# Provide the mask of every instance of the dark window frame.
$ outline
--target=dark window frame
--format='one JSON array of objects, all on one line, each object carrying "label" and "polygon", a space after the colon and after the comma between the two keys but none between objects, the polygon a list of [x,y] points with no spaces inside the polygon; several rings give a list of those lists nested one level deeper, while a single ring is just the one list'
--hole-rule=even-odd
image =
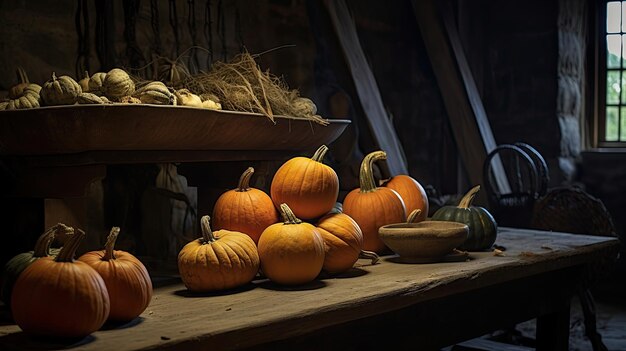
[{"label": "dark window frame", "polygon": [[[607,104],[607,71],[616,71],[621,72],[620,77],[620,82],[626,78],[626,59],[622,58],[620,61],[620,68],[607,68],[607,34],[617,34],[626,35],[626,31],[621,31],[618,33],[607,33],[607,4],[610,2],[622,2],[613,0],[603,0],[601,1],[596,1],[595,32],[595,74],[596,79],[595,82],[595,116],[593,126],[593,144],[597,147],[626,147],[626,140],[619,141],[621,131],[620,129],[622,120],[626,119],[626,93],[625,89],[620,89],[620,95],[618,104]],[[618,109],[618,141],[606,141],[606,112],[607,106],[616,106]],[[621,4],[626,7],[626,2]],[[622,38],[622,45],[625,43]],[[622,22],[626,19],[622,17]]]}]

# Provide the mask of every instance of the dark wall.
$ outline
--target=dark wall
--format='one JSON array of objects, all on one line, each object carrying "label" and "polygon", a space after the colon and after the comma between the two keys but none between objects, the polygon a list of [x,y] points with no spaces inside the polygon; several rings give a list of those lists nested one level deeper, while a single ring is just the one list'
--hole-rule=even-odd
[{"label": "dark wall", "polygon": [[557,159],[560,155],[560,130],[556,114],[558,45],[557,30],[557,22],[558,14],[557,1],[505,1],[481,0],[477,2],[465,0],[460,0],[459,5],[459,22],[465,50],[477,82],[496,142],[500,144],[522,141],[533,145],[549,162],[549,166],[553,171],[552,184],[556,185],[560,181],[556,171],[558,167]]}]

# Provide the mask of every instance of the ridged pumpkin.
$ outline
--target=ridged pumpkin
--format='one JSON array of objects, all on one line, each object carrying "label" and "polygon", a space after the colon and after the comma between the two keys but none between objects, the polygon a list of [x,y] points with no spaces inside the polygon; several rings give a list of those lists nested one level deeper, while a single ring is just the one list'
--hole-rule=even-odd
[{"label": "ridged pumpkin", "polygon": [[396,175],[382,185],[396,191],[403,200],[407,214],[416,209],[422,210],[419,216],[416,220],[421,221],[425,220],[429,211],[429,205],[428,198],[424,189],[420,183],[410,176],[406,175]]},{"label": "ridged pumpkin", "polygon": [[106,75],[102,83],[102,91],[106,97],[113,101],[120,101],[124,97],[132,95],[135,91],[135,85],[133,81],[126,71],[122,69],[116,68],[112,68]]},{"label": "ridged pumpkin", "polygon": [[49,256],[50,252],[50,245],[59,231],[66,235],[73,234],[74,229],[59,222],[45,231],[37,240],[33,251],[22,253],[15,256],[6,263],[2,275],[2,284],[0,292],[0,300],[10,307],[11,293],[14,285],[20,274],[33,262],[40,258]]},{"label": "ridged pumpkin", "polygon": [[323,269],[330,273],[340,273],[349,270],[357,260],[361,251],[363,242],[363,235],[359,226],[352,218],[343,213],[331,213],[323,217],[317,222],[316,226],[324,241],[325,249],[325,256]]},{"label": "ridged pumpkin", "polygon": [[205,215],[201,218],[202,238],[191,241],[182,248],[178,256],[178,266],[182,281],[189,290],[199,292],[213,291],[233,288],[241,286],[253,280],[259,270],[259,257],[255,243],[248,235],[239,232],[224,230],[213,232],[210,226],[210,217]]},{"label": "ridged pumpkin", "polygon": [[288,285],[304,284],[314,280],[319,274],[324,263],[325,252],[324,241],[316,227],[297,218],[287,204],[280,204],[280,210],[285,223],[276,223],[265,229],[260,238],[258,244],[259,256],[261,260],[261,270],[269,279],[279,284]]},{"label": "ridged pumpkin", "polygon": [[249,235],[256,244],[262,232],[269,226],[278,222],[279,218],[278,213],[270,197],[263,191],[249,186],[250,179],[254,172],[254,168],[250,167],[241,175],[237,188],[228,191],[222,194],[215,203],[213,211],[213,227],[218,230],[224,229],[241,232]]},{"label": "ridged pumpkin", "polygon": [[94,268],[104,280],[109,295],[110,309],[108,320],[117,321],[129,321],[140,315],[148,306],[152,297],[153,289],[150,277],[146,268],[135,256],[128,252],[119,250],[114,250],[114,246],[120,231],[120,227],[113,227],[107,239],[104,250],[91,251],[84,254],[78,259]]},{"label": "ridged pumpkin", "polygon": [[373,251],[380,254],[387,250],[385,245],[379,237],[378,231],[381,226],[393,223],[401,223],[406,221],[406,213],[403,201],[396,191],[390,188],[384,187],[376,187],[372,171],[373,163],[377,161],[386,159],[386,153],[383,151],[375,151],[366,155],[361,164],[360,171],[360,188],[355,189],[348,193],[343,202],[343,212],[351,217],[357,222],[363,233],[364,240],[363,245],[363,250]]},{"label": "ridged pumpkin", "polygon": [[[29,93],[32,95],[39,95],[41,88],[38,84],[30,83],[27,75],[23,68],[17,67],[17,73],[18,83],[8,89],[8,95],[9,99],[13,100],[17,100],[22,97]],[[38,105],[34,107],[38,107]]]},{"label": "ridged pumpkin", "polygon": [[74,261],[73,257],[85,234],[82,230],[78,229],[68,240],[55,258],[49,257],[40,258],[27,267],[18,278],[13,290],[11,306],[15,322],[24,332],[34,335],[64,338],[82,338],[100,329],[108,317],[110,305],[107,289],[102,278],[92,267],[81,261]]},{"label": "ridged pumpkin", "polygon": [[489,249],[495,242],[497,235],[497,223],[491,214],[485,208],[472,206],[473,199],[480,189],[479,184],[464,195],[458,206],[445,206],[436,211],[432,216],[432,220],[450,221],[463,223],[469,226],[469,230],[468,239],[458,248],[463,250],[474,251]]},{"label": "ridged pumpkin", "polygon": [[295,215],[302,219],[313,219],[323,216],[331,210],[337,200],[339,188],[338,176],[332,168],[322,163],[323,158],[328,150],[327,146],[321,145],[311,159],[303,157],[296,157],[287,161],[277,170],[271,183],[270,194],[276,207],[283,203],[287,203]]},{"label": "ridged pumpkin", "polygon": [[40,95],[44,103],[49,106],[58,105],[71,105],[75,103],[79,94],[82,93],[82,89],[78,83],[73,78],[64,75],[57,78],[56,74],[53,71],[52,77],[49,81],[45,82],[40,92]]}]

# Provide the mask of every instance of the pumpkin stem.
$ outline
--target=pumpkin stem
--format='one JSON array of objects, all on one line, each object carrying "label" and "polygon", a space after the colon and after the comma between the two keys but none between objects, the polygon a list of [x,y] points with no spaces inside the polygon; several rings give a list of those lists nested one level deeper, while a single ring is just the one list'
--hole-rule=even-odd
[{"label": "pumpkin stem", "polygon": [[21,84],[28,84],[29,82],[28,76],[27,75],[25,71],[22,67],[17,67],[17,75],[18,83]]},{"label": "pumpkin stem", "polygon": [[476,185],[476,186],[469,190],[463,197],[460,201],[458,207],[459,208],[467,208],[471,207],[474,198],[479,191],[480,189],[480,185]]},{"label": "pumpkin stem", "polygon": [[65,244],[61,249],[59,253],[54,260],[57,262],[73,262],[75,254],[81,242],[85,236],[85,232],[81,229],[77,229],[74,234],[70,236],[68,240]]},{"label": "pumpkin stem", "polygon": [[114,254],[114,247],[118,236],[120,232],[120,228],[118,227],[113,227],[110,232],[107,238],[107,240],[105,244],[105,254],[102,259],[104,261],[108,261],[116,258]]},{"label": "pumpkin stem", "polygon": [[289,207],[286,203],[284,203],[280,205],[280,211],[282,215],[284,223],[285,224],[298,224],[302,223],[302,221],[296,217],[292,210]]},{"label": "pumpkin stem", "polygon": [[324,157],[329,149],[326,145],[321,145],[316,151],[312,157],[311,159],[314,161],[316,161],[322,163]]},{"label": "pumpkin stem", "polygon": [[201,226],[203,238],[202,237],[203,244],[210,243],[217,241],[217,239],[214,235],[210,226],[210,216],[206,215],[204,215],[201,219]]},{"label": "pumpkin stem", "polygon": [[371,251],[361,250],[359,254],[359,258],[362,259],[370,259],[371,261],[371,265],[372,265],[376,264],[379,260],[379,256],[374,252]]},{"label": "pumpkin stem", "polygon": [[412,211],[407,218],[407,223],[417,223],[417,219],[420,215],[422,211],[421,209],[416,209]]},{"label": "pumpkin stem", "polygon": [[375,191],[377,188],[376,184],[374,180],[373,171],[373,164],[377,161],[386,159],[386,152],[378,150],[370,153],[365,156],[361,164],[359,180],[360,180],[360,192],[365,193]]},{"label": "pumpkin stem", "polygon": [[49,256],[49,249],[52,242],[58,233],[62,230],[64,234],[70,234],[70,235],[74,233],[74,229],[62,223],[59,223],[49,228],[38,238],[34,248],[33,257],[45,257]]},{"label": "pumpkin stem", "polygon": [[254,168],[252,167],[248,167],[241,176],[236,191],[240,192],[244,192],[249,190],[250,186],[249,185],[250,179],[254,172]]},{"label": "pumpkin stem", "polygon": [[55,72],[52,72],[52,80],[53,82],[57,80],[57,77]]},{"label": "pumpkin stem", "polygon": [[89,72],[86,70],[85,69],[83,79],[89,79],[90,77]]}]

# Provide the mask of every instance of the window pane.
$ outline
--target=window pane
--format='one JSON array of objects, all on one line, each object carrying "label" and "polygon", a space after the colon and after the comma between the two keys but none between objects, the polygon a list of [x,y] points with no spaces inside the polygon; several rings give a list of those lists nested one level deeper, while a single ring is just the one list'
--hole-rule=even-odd
[{"label": "window pane", "polygon": [[626,71],[622,71],[621,81],[621,85],[620,89],[621,93],[620,92],[621,101],[620,105],[626,105]]},{"label": "window pane", "polygon": [[626,141],[626,107],[621,107],[620,129],[620,134],[619,141]]},{"label": "window pane", "polygon": [[605,141],[617,141],[618,137],[617,133],[618,113],[618,107],[606,107],[606,118]]},{"label": "window pane", "polygon": [[620,71],[607,71],[606,103],[609,104],[619,104],[621,87],[620,80]]},{"label": "window pane", "polygon": [[[626,67],[626,35],[623,34],[621,37],[621,50],[622,48],[621,55],[621,66],[622,68]],[[623,7],[626,9],[626,6]]]},{"label": "window pane", "polygon": [[621,16],[622,21],[621,28],[621,32],[626,32],[626,21],[623,21],[624,18],[626,18],[626,1],[622,1],[622,4],[621,9],[622,7]]},{"label": "window pane", "polygon": [[622,52],[621,43],[621,37],[618,33],[618,35],[607,35],[607,68],[620,68],[620,57]]},{"label": "window pane", "polygon": [[607,2],[607,33],[616,33],[620,31],[621,17],[621,2]]}]

